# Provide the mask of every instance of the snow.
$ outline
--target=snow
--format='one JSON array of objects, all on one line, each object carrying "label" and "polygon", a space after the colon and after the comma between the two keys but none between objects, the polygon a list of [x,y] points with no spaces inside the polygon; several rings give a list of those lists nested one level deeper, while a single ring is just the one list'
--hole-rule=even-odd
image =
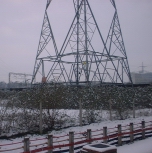
[{"label": "snow", "polygon": [[[128,125],[131,123],[141,123],[141,121],[145,120],[146,122],[151,121],[152,121],[152,117],[150,116],[148,117],[139,117],[134,119],[132,118],[124,120],[105,121],[103,121],[100,123],[96,123],[85,126],[79,127],[81,126],[66,128],[68,129],[63,129],[58,131],[54,131],[50,132],[52,134],[57,137],[53,140],[63,141],[61,140],[67,139],[63,142],[59,142],[56,144],[65,144],[69,142],[67,141],[69,137],[68,134],[70,131],[74,131],[76,133],[81,133],[76,135],[78,137],[82,137],[82,133],[87,131],[87,129],[91,129],[93,131],[98,129],[99,130],[106,126],[109,128],[113,128],[113,127],[117,128],[118,124],[120,124],[123,126]],[[139,141],[137,141],[133,143],[128,145],[124,145],[119,147],[117,147],[118,151],[118,153],[129,153],[127,152],[136,153],[152,153],[152,138],[147,138],[147,139]],[[22,142],[24,138],[23,137],[19,138],[6,140],[0,140],[0,148],[0,152],[4,152],[1,150],[6,150],[12,148],[16,148],[23,147],[23,142]],[[34,145],[29,149],[36,149],[47,146],[46,141],[47,143],[47,135],[28,135],[25,137],[30,137],[30,141],[31,139],[30,145]],[[20,149],[12,151],[8,151],[5,153],[14,153],[23,152],[23,148],[20,148]],[[1,145],[6,144],[12,144],[13,142],[13,145],[11,145],[1,146]],[[57,138],[59,136],[66,136],[59,139]],[[38,146],[33,146],[36,145],[37,144],[43,144],[38,147]],[[63,149],[68,149],[68,147],[66,148],[60,148]],[[40,152],[43,153],[47,151],[45,151]],[[20,142],[22,143],[17,143]],[[34,141],[35,140],[37,141]]]},{"label": "snow", "polygon": [[148,139],[137,141],[134,142],[134,143],[126,145],[121,146],[117,148],[117,153],[152,153],[152,138],[146,138]]},{"label": "snow", "polygon": [[[87,145],[83,147],[84,151],[86,149],[87,150],[91,150],[101,152],[112,150],[116,149],[116,146],[112,145],[105,145],[108,147],[102,148],[98,148],[93,146],[95,145]],[[102,144],[104,145],[103,142]],[[96,144],[99,145],[101,144]]]}]

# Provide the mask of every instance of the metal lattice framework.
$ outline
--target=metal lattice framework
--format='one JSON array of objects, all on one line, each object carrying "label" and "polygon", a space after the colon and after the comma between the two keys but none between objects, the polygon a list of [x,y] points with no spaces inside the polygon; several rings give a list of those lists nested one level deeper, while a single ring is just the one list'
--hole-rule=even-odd
[{"label": "metal lattice framework", "polygon": [[[114,0],[110,0],[114,10],[114,14],[106,40],[105,42],[101,32],[94,15],[88,0],[73,0],[75,11],[75,15],[65,39],[62,46],[60,50],[58,51],[56,43],[53,34],[47,13],[47,10],[50,4],[51,0],[48,0],[47,3],[44,17],[40,39],[37,53],[36,57],[34,70],[33,75],[33,79],[38,76],[39,72],[41,74],[42,82],[51,82],[49,81],[61,82],[78,85],[82,83],[90,84],[95,83],[99,84],[106,83],[119,83],[124,84],[126,79],[131,83],[132,83],[129,66],[123,39],[120,25],[116,6]],[[45,68],[46,63],[49,63],[49,70],[46,71]],[[52,42],[52,47],[51,52],[48,47]]]}]

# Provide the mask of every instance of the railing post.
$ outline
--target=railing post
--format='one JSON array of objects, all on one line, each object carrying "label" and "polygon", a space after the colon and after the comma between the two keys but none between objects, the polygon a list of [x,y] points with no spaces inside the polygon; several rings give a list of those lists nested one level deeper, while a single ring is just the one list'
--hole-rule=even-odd
[{"label": "railing post", "polygon": [[[48,147],[53,147],[53,135],[49,134],[48,137]],[[49,149],[51,150],[48,150],[48,153],[53,153],[53,149]]]},{"label": "railing post", "polygon": [[90,142],[92,136],[91,135],[91,129],[87,129],[87,140],[89,140],[88,144],[91,144],[91,140]]},{"label": "railing post", "polygon": [[[107,137],[107,127],[103,127],[103,137]],[[106,138],[102,141],[105,143],[107,143],[107,138]]]},{"label": "railing post", "polygon": [[30,151],[29,142],[29,137],[25,137],[24,140],[24,152],[29,152]]},{"label": "railing post", "polygon": [[145,129],[144,131],[145,125],[145,121],[142,121],[142,139],[145,139]]},{"label": "railing post", "polygon": [[122,145],[122,141],[121,130],[121,125],[119,123],[118,128],[118,145],[121,146]]},{"label": "railing post", "polygon": [[70,143],[69,149],[69,153],[74,153],[74,144],[73,146],[74,142],[74,132],[69,132],[69,145]]},{"label": "railing post", "polygon": [[133,123],[130,123],[130,142],[133,142],[134,140],[134,136],[133,131],[134,131],[133,127]]}]

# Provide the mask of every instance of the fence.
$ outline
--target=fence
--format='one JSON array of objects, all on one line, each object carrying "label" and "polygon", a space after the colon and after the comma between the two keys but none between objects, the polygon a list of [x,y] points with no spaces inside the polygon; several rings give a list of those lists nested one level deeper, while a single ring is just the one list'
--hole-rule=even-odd
[{"label": "fence", "polygon": [[[15,149],[15,153],[19,152],[20,153],[34,153],[47,151],[49,153],[59,153],[63,152],[74,153],[78,153],[85,144],[95,142],[102,142],[120,146],[126,143],[132,142],[138,139],[144,139],[148,137],[152,136],[152,121],[147,122],[143,121],[141,123],[137,123],[135,124],[131,123],[128,125],[123,126],[119,125],[116,127],[110,128],[104,127],[101,129],[94,130],[88,129],[87,131],[78,133],[71,132],[67,135],[58,136],[54,136],[50,134],[45,138],[30,140],[29,137],[25,137],[23,142],[17,142],[9,144],[4,144],[0,145],[0,152],[13,152]],[[16,149],[11,147],[15,145]]]}]

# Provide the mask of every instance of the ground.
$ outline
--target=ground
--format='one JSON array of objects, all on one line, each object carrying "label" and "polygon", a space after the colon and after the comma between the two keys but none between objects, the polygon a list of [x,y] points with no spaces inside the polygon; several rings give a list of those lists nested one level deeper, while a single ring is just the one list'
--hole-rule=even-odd
[{"label": "ground", "polygon": [[[80,133],[84,132],[88,129],[92,129],[92,131],[99,129],[97,130],[99,130],[106,126],[109,128],[113,128],[113,127],[117,128],[117,125],[120,124],[124,126],[125,128],[125,125],[129,125],[129,123],[142,123],[140,122],[144,120],[147,122],[152,121],[152,117],[151,116],[149,117],[139,117],[134,119],[132,118],[124,120],[106,121],[104,121],[100,123],[96,123],[81,127],[72,127],[58,131],[52,131],[51,134],[53,134],[55,136],[60,136],[67,135],[70,131],[74,131],[76,133]],[[152,153],[152,138],[146,138],[148,139],[137,141],[133,142],[135,143],[129,144],[128,144],[118,147],[118,153]],[[10,148],[15,148],[22,147],[23,145],[22,141],[23,141],[24,138],[22,137],[20,138],[19,138],[8,140],[0,140],[0,152],[5,152],[1,150],[6,150]],[[32,136],[30,135],[26,135],[31,138],[29,139],[32,140],[30,145],[41,144],[43,143],[43,145],[39,146],[39,147],[39,148],[44,147],[46,146],[47,139],[46,138],[47,135],[36,135]],[[12,151],[8,151],[5,153],[14,153],[23,152],[23,148],[20,148],[20,149]],[[31,147],[31,150],[36,149],[38,148],[38,146],[35,146]],[[17,143],[17,144],[3,146],[1,145],[5,144],[11,144],[13,143]],[[44,153],[47,151],[43,151],[40,153]],[[61,144],[69,142],[64,141],[64,142]],[[19,144],[16,142],[21,142]],[[36,140],[36,139],[40,139],[41,140]],[[61,147],[60,149],[62,149]],[[65,149],[64,147],[63,149]],[[37,141],[34,141],[35,140]]]}]

